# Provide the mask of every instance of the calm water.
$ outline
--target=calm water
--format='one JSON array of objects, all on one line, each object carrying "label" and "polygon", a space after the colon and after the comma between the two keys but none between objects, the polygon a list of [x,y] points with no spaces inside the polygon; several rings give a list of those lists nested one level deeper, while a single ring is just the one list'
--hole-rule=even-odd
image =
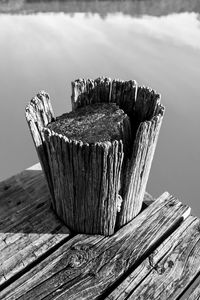
[{"label": "calm water", "polygon": [[179,8],[177,3],[174,12],[172,7],[159,10],[158,6],[149,6],[149,11],[143,0],[143,7],[134,1],[135,9],[120,12],[119,2],[112,12],[112,3],[108,1],[109,9],[105,10],[105,4],[91,8],[92,13],[87,9],[84,1],[76,8],[77,2],[72,3],[71,9],[63,9],[59,13],[58,1],[52,1],[53,9],[45,7],[45,2],[34,8],[34,4],[27,8],[28,12],[49,10],[48,14],[43,12],[25,14],[20,6],[14,9],[14,14],[4,13],[11,10],[4,7],[0,16],[0,89],[1,93],[0,112],[0,178],[3,179],[37,162],[37,156],[24,117],[24,108],[28,101],[40,90],[45,90],[50,94],[56,115],[71,110],[70,97],[70,81],[80,77],[88,77],[95,78],[102,74],[112,78],[135,79],[142,85],[147,85],[155,89],[162,94],[162,101],[166,108],[165,118],[161,130],[148,184],[148,191],[156,196],[167,190],[192,207],[195,214],[200,216],[199,186],[200,182],[200,137],[199,133],[200,123],[200,19],[197,9],[190,10]]}]

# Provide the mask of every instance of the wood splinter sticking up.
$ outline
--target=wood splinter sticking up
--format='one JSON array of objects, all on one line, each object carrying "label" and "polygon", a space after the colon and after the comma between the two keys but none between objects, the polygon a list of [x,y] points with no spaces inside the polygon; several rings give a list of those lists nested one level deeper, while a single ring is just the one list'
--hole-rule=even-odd
[{"label": "wood splinter sticking up", "polygon": [[55,119],[48,94],[42,92],[32,99],[26,110],[26,116],[38,154],[41,163],[46,177],[51,195],[53,208],[66,225],[76,232],[110,235],[137,215],[141,209],[143,198],[160,127],[163,119],[164,109],[160,102],[160,95],[148,88],[138,87],[135,81],[122,81],[105,78],[99,78],[95,80],[78,79],[72,83],[72,105],[73,111],[65,114]]}]

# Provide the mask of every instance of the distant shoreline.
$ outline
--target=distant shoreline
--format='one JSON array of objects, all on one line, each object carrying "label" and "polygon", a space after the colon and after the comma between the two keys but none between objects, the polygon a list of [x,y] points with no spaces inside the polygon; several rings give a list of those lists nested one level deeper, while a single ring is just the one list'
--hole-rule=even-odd
[{"label": "distant shoreline", "polygon": [[166,15],[174,13],[189,12],[193,12],[200,13],[200,0],[139,0],[116,0],[112,1],[104,0],[65,0],[67,1],[59,0],[42,1],[28,0],[0,0],[0,13],[19,14],[30,14],[42,12],[62,12],[70,14],[81,12],[86,13],[91,13],[93,14],[98,13],[102,18],[106,16],[111,13],[118,13],[120,12],[126,15],[135,16],[147,15],[158,16]]}]

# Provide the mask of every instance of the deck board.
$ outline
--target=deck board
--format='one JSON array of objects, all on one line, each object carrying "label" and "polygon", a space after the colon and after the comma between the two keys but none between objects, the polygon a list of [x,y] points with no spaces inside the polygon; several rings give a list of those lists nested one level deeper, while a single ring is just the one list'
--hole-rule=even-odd
[{"label": "deck board", "polygon": [[[112,237],[105,237],[97,235],[71,234],[69,229],[57,218],[50,206],[50,197],[40,164],[38,164],[0,183],[0,299],[81,299],[95,299],[99,298],[112,300],[121,299],[178,299],[180,294],[184,300],[183,290],[187,292],[187,287],[194,278],[200,271],[200,247],[199,220],[189,215],[190,209],[175,198],[165,193],[156,202],[149,194],[145,194],[145,202],[148,207],[131,222],[125,226]],[[195,285],[188,300],[200,300],[200,290],[199,285]]]},{"label": "deck board", "polygon": [[29,265],[38,259],[42,255],[57,244],[69,237],[70,231],[56,216],[50,207],[50,198],[45,180],[41,170],[36,170],[28,169],[0,183],[0,259],[1,263],[0,268],[0,288],[3,283],[3,285],[15,275]]},{"label": "deck board", "polygon": [[111,293],[106,299],[109,300],[136,299],[147,299],[151,300],[162,299],[178,299],[183,292],[187,290],[187,287],[200,271],[200,235],[199,230],[200,220],[195,217],[190,216],[148,257]]},{"label": "deck board", "polygon": [[196,284],[190,293],[190,295],[186,298],[184,299],[191,300],[199,300],[200,298],[200,279],[197,284],[197,286]]},{"label": "deck board", "polygon": [[[50,197],[44,176],[41,170],[41,166],[39,163],[24,171],[5,180],[0,183],[0,289],[9,284],[10,280],[19,274],[23,274],[23,270],[27,269],[32,263],[37,262],[38,258],[45,256],[48,252],[61,242],[70,238],[70,231],[56,216],[50,206]],[[146,194],[145,198],[148,204],[153,201],[152,195]]]},{"label": "deck board", "polygon": [[169,230],[174,229],[182,220],[188,216],[190,209],[175,198],[170,196],[167,192],[163,195],[141,213],[132,221],[121,229],[114,235],[110,237],[83,235],[77,235],[73,237],[48,257],[37,265],[6,288],[0,294],[0,299],[48,299],[94,299],[110,290],[117,281],[121,280],[121,276],[125,276],[126,272],[135,267],[152,251],[157,244]]}]

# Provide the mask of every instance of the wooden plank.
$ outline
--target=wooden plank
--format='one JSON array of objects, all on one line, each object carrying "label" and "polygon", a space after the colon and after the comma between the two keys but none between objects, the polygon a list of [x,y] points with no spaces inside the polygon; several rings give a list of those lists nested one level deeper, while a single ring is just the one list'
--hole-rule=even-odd
[{"label": "wooden plank", "polygon": [[186,298],[185,296],[185,299],[190,300],[199,300],[200,298],[200,277],[197,283],[194,287],[190,293],[190,295]]},{"label": "wooden plank", "polygon": [[[23,218],[26,218],[32,211],[32,207],[36,205],[40,207],[44,205],[48,205],[49,198],[45,182],[41,170],[40,172],[32,171],[25,171],[4,181],[0,183],[0,217],[1,215],[0,224],[0,229],[5,228],[8,230],[9,226],[14,226],[10,224],[16,225],[16,222],[21,222]],[[34,196],[36,192],[36,197]]]},{"label": "wooden plank", "polygon": [[0,298],[5,299],[67,299],[94,299],[106,292],[115,283],[129,270],[136,267],[157,245],[165,235],[169,234],[190,212],[189,208],[167,193],[165,193],[128,224],[119,230],[116,234],[111,237],[80,235],[73,237],[48,257],[5,289],[0,294]]},{"label": "wooden plank", "polygon": [[188,228],[180,238],[175,248],[168,253],[163,258],[158,264],[154,265],[154,269],[145,279],[133,293],[127,299],[136,299],[138,296],[138,299],[168,299],[173,300],[178,299],[190,283],[200,272],[200,221],[196,220],[193,225]]},{"label": "wooden plank", "polygon": [[186,291],[184,291],[184,292],[178,300],[200,300],[200,274],[199,275],[196,279],[192,282]]},{"label": "wooden plank", "polygon": [[[113,290],[106,299],[109,300],[136,299],[177,299],[183,292],[196,275],[200,268],[200,253],[199,248],[197,256],[192,260],[193,256],[186,250],[187,248],[193,249],[194,244],[196,248],[196,242],[200,239],[199,228],[200,220],[190,215],[165,241],[152,253],[132,272]],[[187,264],[189,270],[182,270],[182,268],[186,268]],[[191,261],[188,265],[187,259]],[[178,258],[178,254],[183,257]],[[185,249],[184,252],[181,250]]]},{"label": "wooden plank", "polygon": [[26,269],[44,255],[51,249],[68,239],[70,232],[56,216],[50,207],[50,198],[47,186],[43,174],[41,170],[31,170],[29,169],[0,183],[0,263],[0,287],[4,286],[15,276],[25,268]]},{"label": "wooden plank", "polygon": [[[3,261],[0,266],[0,286],[5,285],[10,279],[32,263],[62,241],[65,241],[69,234],[69,231],[55,215],[49,207],[50,199],[47,186],[42,172],[41,171],[41,166],[39,163],[10,178],[0,182],[0,261]],[[148,193],[146,199],[151,199]]]}]

